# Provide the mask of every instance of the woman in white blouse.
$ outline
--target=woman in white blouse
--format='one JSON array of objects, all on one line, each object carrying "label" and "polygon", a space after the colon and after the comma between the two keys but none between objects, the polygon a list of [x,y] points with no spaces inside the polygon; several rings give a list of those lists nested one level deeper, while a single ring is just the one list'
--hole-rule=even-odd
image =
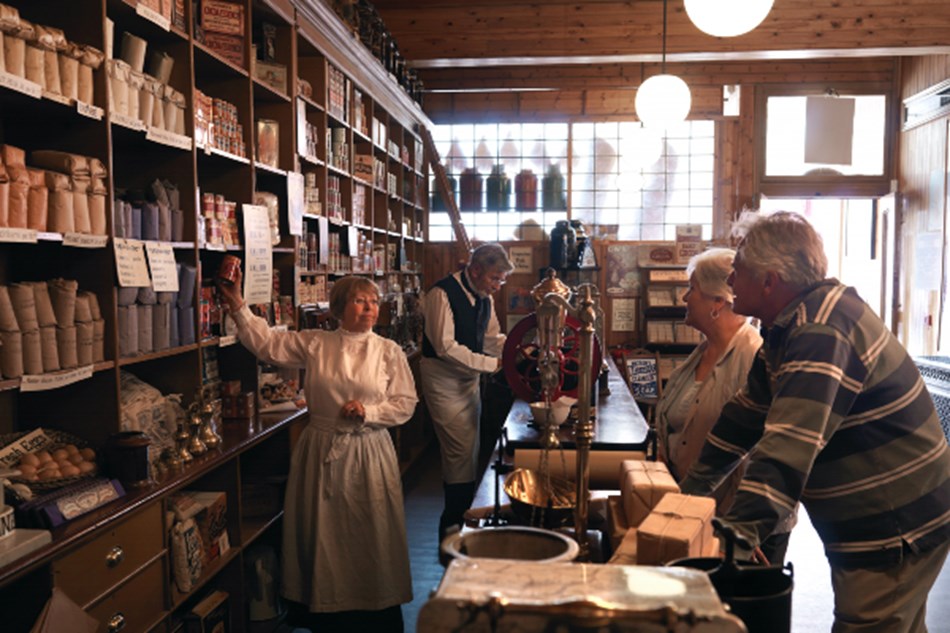
[{"label": "woman in white blouse", "polygon": [[238,327],[240,341],[259,358],[274,365],[305,369],[305,392],[310,418],[293,452],[285,500],[282,554],[282,595],[290,601],[293,624],[321,631],[403,631],[401,604],[412,600],[410,572],[400,471],[388,428],[405,423],[412,415],[418,399],[406,356],[397,344],[372,332],[379,314],[379,290],[370,279],[347,276],[334,284],[330,297],[330,311],[341,323],[336,331],[313,330],[277,332],[251,313],[242,298],[240,277],[233,285],[219,285]]},{"label": "woman in white blouse", "polygon": [[[733,249],[714,248],[692,257],[687,268],[690,286],[686,296],[687,311],[685,322],[704,334],[704,340],[670,376],[657,407],[656,425],[659,459],[666,463],[673,477],[678,481],[684,477],[692,464],[697,460],[707,436],[717,420],[723,407],[745,383],[756,353],[762,343],[762,338],[746,317],[733,312],[733,294],[727,280],[732,271]],[[714,495],[717,502],[717,514],[723,514],[730,506],[744,471],[741,465],[720,486]],[[783,560],[790,526],[783,535],[772,535],[761,548],[772,564]]]}]

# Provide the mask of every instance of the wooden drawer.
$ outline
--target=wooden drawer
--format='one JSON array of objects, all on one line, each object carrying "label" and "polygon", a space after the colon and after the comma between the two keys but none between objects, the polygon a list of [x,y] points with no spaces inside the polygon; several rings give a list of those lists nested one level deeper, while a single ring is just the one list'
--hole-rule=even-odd
[{"label": "wooden drawer", "polygon": [[164,599],[163,590],[165,569],[162,558],[158,558],[140,573],[134,576],[91,608],[87,609],[87,613],[100,622],[97,633],[114,633],[120,631],[124,633],[143,633],[153,626],[164,613]]},{"label": "wooden drawer", "polygon": [[163,550],[161,503],[156,502],[83,545],[52,563],[54,584],[63,590],[73,601],[84,607],[137,570]]}]

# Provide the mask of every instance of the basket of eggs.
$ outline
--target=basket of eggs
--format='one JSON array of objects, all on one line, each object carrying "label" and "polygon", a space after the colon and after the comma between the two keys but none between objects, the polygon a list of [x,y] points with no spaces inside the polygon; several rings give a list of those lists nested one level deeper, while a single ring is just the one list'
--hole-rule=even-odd
[{"label": "basket of eggs", "polygon": [[[19,459],[10,464],[11,468],[19,471],[21,475],[10,477],[13,481],[23,483],[35,492],[43,492],[56,489],[82,479],[94,476],[97,472],[96,454],[83,440],[64,432],[53,429],[42,429],[41,433],[48,441],[36,441],[37,450],[19,451]],[[15,433],[0,437],[0,445],[5,447],[15,444],[29,433]]]}]

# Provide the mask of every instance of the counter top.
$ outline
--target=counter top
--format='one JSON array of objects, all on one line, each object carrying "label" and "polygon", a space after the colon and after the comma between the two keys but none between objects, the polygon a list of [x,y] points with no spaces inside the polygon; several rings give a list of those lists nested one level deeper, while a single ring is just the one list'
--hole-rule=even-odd
[{"label": "counter top", "polygon": [[[617,367],[612,359],[608,359],[608,379],[609,395],[597,395],[594,414],[595,418],[592,450],[646,450],[648,439],[648,425]],[[540,448],[540,430],[533,425],[528,403],[516,399],[505,421],[506,451],[510,456],[516,448]],[[573,425],[561,426],[558,434],[562,448],[575,449]]]}]

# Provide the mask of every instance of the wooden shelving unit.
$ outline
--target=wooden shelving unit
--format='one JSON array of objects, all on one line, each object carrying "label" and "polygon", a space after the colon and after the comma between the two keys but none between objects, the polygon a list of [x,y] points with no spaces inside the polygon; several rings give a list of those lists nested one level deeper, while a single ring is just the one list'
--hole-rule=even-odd
[{"label": "wooden shelving unit", "polygon": [[[40,231],[32,243],[6,242],[0,249],[0,285],[68,277],[97,296],[105,323],[105,357],[82,379],[50,391],[25,391],[19,378],[0,379],[0,435],[46,426],[74,434],[102,452],[112,434],[122,430],[121,374],[127,372],[165,393],[182,393],[186,406],[205,378],[208,352],[215,351],[221,379],[240,380],[245,391],[257,387],[258,366],[254,358],[215,325],[202,334],[202,296],[225,253],[244,255],[242,232],[238,244],[209,244],[202,193],[219,194],[236,203],[239,227],[242,204],[254,204],[256,191],[274,194],[279,202],[279,242],[272,248],[276,295],[292,297],[294,328],[300,324],[302,306],[325,304],[331,284],[342,274],[353,272],[371,277],[381,286],[386,300],[380,316],[381,333],[399,341],[414,359],[421,328],[411,311],[422,285],[421,263],[427,230],[427,178],[417,126],[430,124],[422,111],[328,8],[320,3],[279,0],[235,0],[243,16],[240,41],[243,64],[199,39],[192,3],[185,2],[184,30],[157,18],[149,3],[132,0],[53,0],[41,3],[11,0],[25,20],[61,29],[68,40],[106,51],[106,21],[114,24],[112,47],[117,57],[126,31],[175,60],[167,85],[185,96],[184,134],[162,133],[110,109],[110,81],[104,65],[95,72],[94,105],[103,111],[100,119],[77,111],[77,107],[0,84],[2,142],[27,151],[51,149],[98,158],[107,168],[107,236],[94,248],[69,247],[60,233]],[[126,630],[173,631],[197,600],[216,588],[229,592],[232,632],[268,630],[246,619],[245,550],[250,544],[279,544],[281,512],[248,513],[247,486],[261,478],[279,482],[286,474],[297,426],[305,414],[224,423],[225,444],[175,474],[54,531],[52,543],[0,569],[0,598],[19,607],[3,628],[12,632],[29,631],[54,586],[61,586],[58,571],[70,553],[88,552],[99,565],[98,548],[123,528],[144,522],[164,535],[145,552],[142,563],[96,579],[95,598],[80,602],[85,611],[107,617],[127,599]],[[114,249],[116,200],[148,189],[157,178],[177,185],[183,219],[181,235],[169,243],[176,262],[199,270],[193,297],[195,342],[123,357],[119,340],[119,297]],[[193,589],[181,593],[175,585],[170,540],[164,521],[168,495],[183,489],[226,492],[230,552],[208,565]],[[233,105],[235,113],[234,145],[225,147],[197,141],[195,121],[197,92]],[[254,49],[264,22],[276,30],[273,62],[285,67],[286,84],[272,85],[255,72]],[[392,434],[405,470],[432,435],[420,415]],[[276,132],[273,161],[260,151],[261,120]],[[303,184],[308,178],[318,195],[320,207],[305,207]],[[369,156],[380,178],[359,172],[355,156]],[[332,183],[340,212],[329,218],[327,201]],[[304,283],[323,287],[320,297],[305,293]],[[333,158],[333,138],[347,149]],[[153,600],[135,600],[145,585]]]}]

